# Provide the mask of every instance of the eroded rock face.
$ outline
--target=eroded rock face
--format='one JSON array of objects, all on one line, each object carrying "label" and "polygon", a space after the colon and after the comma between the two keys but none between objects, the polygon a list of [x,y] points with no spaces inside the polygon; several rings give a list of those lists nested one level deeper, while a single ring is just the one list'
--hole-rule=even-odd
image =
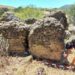
[{"label": "eroded rock face", "polygon": [[28,18],[30,19],[26,19],[25,22],[27,24],[33,24],[38,20],[34,18]]},{"label": "eroded rock face", "polygon": [[9,44],[8,43],[8,39],[4,38],[2,34],[0,34],[0,56],[4,56],[3,55],[7,56],[8,54],[8,48]]},{"label": "eroded rock face", "polygon": [[[29,31],[27,30],[30,28],[21,22],[17,21],[10,21],[8,22],[1,22],[0,25],[0,32],[3,36],[4,38],[8,40],[8,52],[11,53],[15,53],[23,55],[26,49],[27,51],[28,48],[28,38],[27,40]],[[20,27],[20,25],[21,25],[21,26]]]},{"label": "eroded rock face", "polygon": [[60,60],[61,58],[61,53],[63,52],[64,48],[64,39],[63,41],[64,37],[65,33],[64,35],[64,29],[62,24],[56,19],[52,17],[48,18],[50,19],[46,18],[42,20],[44,21],[40,24],[42,25],[36,25],[36,27],[32,27],[31,31],[30,32],[29,39],[29,43],[30,51],[33,55],[38,57],[39,58],[43,58],[55,60]]},{"label": "eroded rock face", "polygon": [[15,13],[9,12],[8,11],[4,13],[1,18],[0,21],[20,21],[20,19],[13,14]]},{"label": "eroded rock face", "polygon": [[[65,19],[63,24],[62,22],[64,21],[61,21],[61,18],[63,18],[63,16],[59,14],[58,14],[59,12],[57,13],[58,15],[53,16],[49,16],[45,17],[41,20],[39,20],[34,23],[33,24],[32,26],[24,24],[26,23],[24,22],[23,22],[20,20],[13,20],[16,18],[13,16],[14,17],[13,19],[9,14],[6,18],[5,18],[1,20],[0,25],[0,32],[3,36],[5,38],[8,40],[8,45],[9,43],[8,50],[10,52],[15,52],[23,54],[25,50],[29,49],[28,50],[32,53],[31,54],[39,58],[43,58],[55,60],[59,60],[61,59],[61,55],[64,49],[64,43],[65,29],[66,29],[65,25],[67,25],[67,23]],[[10,17],[9,19],[9,15]],[[57,16],[56,18],[55,16],[56,16]],[[58,16],[60,16],[59,18]],[[29,34],[29,38],[28,36]]]},{"label": "eroded rock face", "polygon": [[59,22],[60,20],[60,22],[66,30],[68,28],[67,19],[65,15],[66,14],[60,11],[54,12],[55,11],[52,12],[46,16],[49,17],[53,17],[57,19]]}]

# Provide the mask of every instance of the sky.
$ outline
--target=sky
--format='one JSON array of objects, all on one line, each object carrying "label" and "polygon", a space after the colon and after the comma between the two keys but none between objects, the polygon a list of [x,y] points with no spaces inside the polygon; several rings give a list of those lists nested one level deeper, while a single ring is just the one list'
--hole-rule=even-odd
[{"label": "sky", "polygon": [[75,0],[0,0],[0,5],[5,5],[17,7],[23,6],[23,7],[31,5],[38,7],[49,8],[55,8],[60,7],[65,5],[74,4],[75,2]]}]

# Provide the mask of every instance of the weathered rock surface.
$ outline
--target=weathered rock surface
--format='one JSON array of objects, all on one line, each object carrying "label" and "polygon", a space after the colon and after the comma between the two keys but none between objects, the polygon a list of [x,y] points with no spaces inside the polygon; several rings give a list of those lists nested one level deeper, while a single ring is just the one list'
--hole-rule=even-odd
[{"label": "weathered rock surface", "polygon": [[5,39],[1,33],[0,36],[0,56],[7,55],[8,55],[8,44],[9,46],[8,41],[6,38]]},{"label": "weathered rock surface", "polygon": [[54,12],[55,11],[51,12],[49,12],[51,13],[46,16],[49,17],[53,17],[57,19],[59,22],[60,20],[60,22],[66,30],[68,28],[67,19],[65,15],[66,14],[60,11]]},{"label": "weathered rock surface", "polygon": [[[27,51],[28,47],[28,38],[27,40],[28,36],[29,30],[28,32],[29,26],[25,25],[23,22],[17,21],[9,21],[7,22],[1,22],[0,25],[0,34],[2,34],[2,38],[5,38],[7,40],[6,44],[8,44],[8,52],[12,53],[10,52],[14,53],[15,52],[19,54],[23,55],[26,49]],[[4,50],[5,49],[6,51],[6,46],[2,46]]]},{"label": "weathered rock surface", "polygon": [[27,24],[34,24],[37,20],[34,18],[28,18],[30,19],[26,19],[25,22]]},{"label": "weathered rock surface", "polygon": [[75,40],[75,26],[72,24],[70,24],[67,31],[66,32],[65,44],[68,43],[72,42],[72,40]]},{"label": "weathered rock surface", "polygon": [[11,20],[15,21],[19,21],[21,20],[17,17],[13,15],[15,14],[11,12],[6,12],[2,15],[2,19],[1,17],[0,21],[11,21]]},{"label": "weathered rock surface", "polygon": [[[65,29],[66,29],[65,25],[67,26],[66,18],[65,15],[61,12],[57,12],[53,14],[52,14],[49,16],[45,17],[41,20],[37,20],[37,21],[33,19],[29,20],[27,20],[28,24],[30,20],[30,22],[31,26],[26,24],[24,24],[26,23],[16,18],[13,14],[9,13],[5,13],[8,14],[2,18],[0,24],[0,35],[1,33],[3,37],[7,40],[6,43],[8,44],[8,48],[7,46],[9,52],[15,52],[23,54],[26,49],[27,51],[27,49],[31,51],[29,52],[33,53],[31,54],[38,57],[39,58],[43,58],[55,60],[60,60],[61,58],[61,53],[63,52],[64,48],[64,43]],[[65,19],[61,20],[61,18],[64,18],[65,17]],[[33,22],[31,23],[31,21],[35,21]],[[64,20],[64,24],[63,22]],[[30,30],[30,34],[29,32]],[[29,34],[29,38],[28,36]],[[33,26],[32,24],[33,23]]]},{"label": "weathered rock surface", "polygon": [[[43,58],[55,60],[60,60],[61,58],[61,53],[63,52],[64,48],[64,38],[65,34],[64,33],[65,29],[63,24],[57,19],[53,17],[46,17],[42,20],[44,21],[41,21],[40,25],[37,24],[36,26],[32,26],[29,36],[29,43],[30,51],[32,54],[33,55],[39,58]],[[60,16],[59,14],[58,16]],[[62,15],[61,17],[63,17]]]}]

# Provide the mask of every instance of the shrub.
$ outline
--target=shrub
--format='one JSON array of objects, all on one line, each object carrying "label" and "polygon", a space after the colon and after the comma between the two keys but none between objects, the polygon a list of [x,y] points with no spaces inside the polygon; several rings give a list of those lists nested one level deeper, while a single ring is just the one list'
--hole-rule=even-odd
[{"label": "shrub", "polygon": [[42,10],[38,8],[31,7],[27,7],[23,8],[21,7],[19,7],[14,10],[16,16],[17,16],[22,19],[33,18],[42,18],[44,15]]}]

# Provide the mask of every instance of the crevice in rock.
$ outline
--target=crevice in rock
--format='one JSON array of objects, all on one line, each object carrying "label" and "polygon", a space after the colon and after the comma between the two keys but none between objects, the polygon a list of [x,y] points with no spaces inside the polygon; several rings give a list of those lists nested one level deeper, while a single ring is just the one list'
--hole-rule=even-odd
[{"label": "crevice in rock", "polygon": [[24,55],[26,56],[30,55],[29,48],[29,42],[28,38],[29,34],[29,31],[27,29],[26,33],[26,37],[25,35],[26,39],[25,37],[24,42],[23,44],[25,48]]}]

